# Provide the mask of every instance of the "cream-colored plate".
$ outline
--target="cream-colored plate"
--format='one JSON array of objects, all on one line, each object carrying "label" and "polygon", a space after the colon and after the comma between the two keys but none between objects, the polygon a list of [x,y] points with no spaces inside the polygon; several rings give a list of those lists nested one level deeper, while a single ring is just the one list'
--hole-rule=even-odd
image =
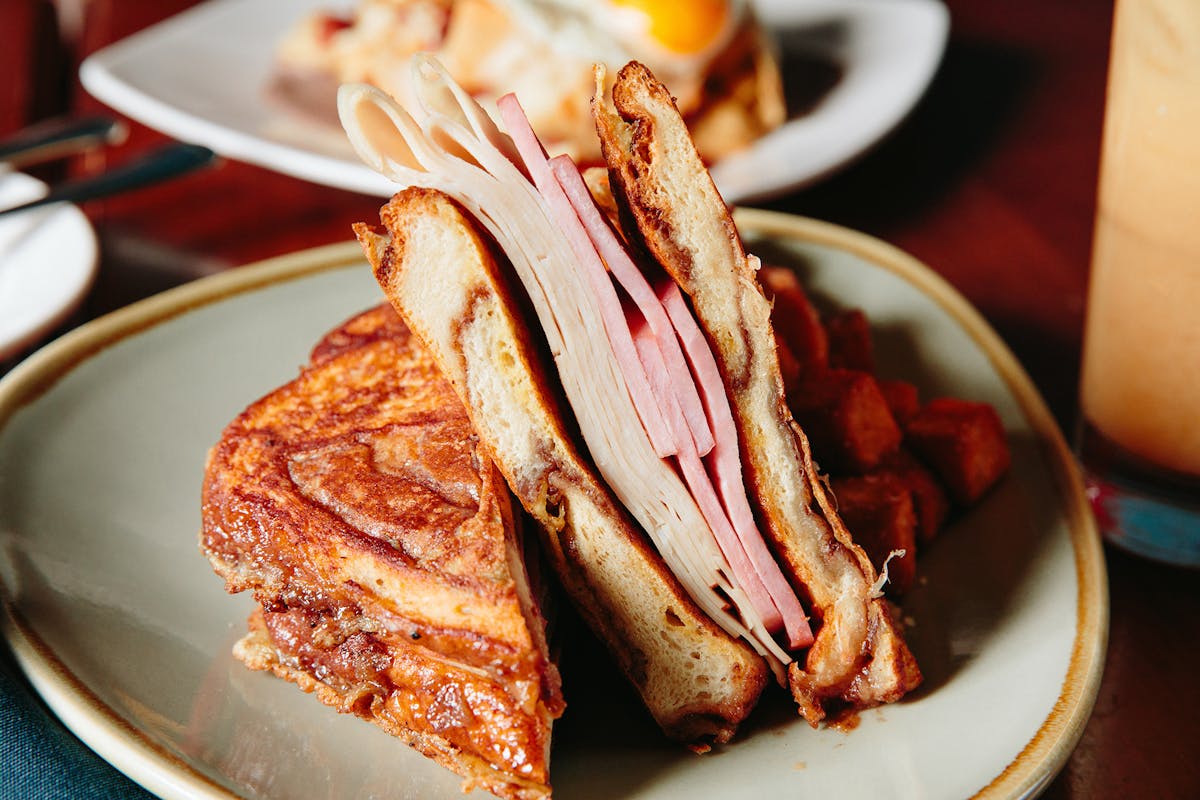
[{"label": "cream-colored plate", "polygon": [[[36,689],[81,738],[132,778],[167,798],[459,797],[457,778],[365,723],[336,714],[284,681],[245,669],[229,655],[252,601],[228,596],[197,550],[199,491],[206,451],[243,406],[292,377],[322,333],[381,298],[355,245],[302,253],[198,281],[93,322],[39,351],[0,382],[0,569],[5,597],[4,632]],[[553,780],[559,798],[904,797],[1021,797],[1035,794],[1059,770],[1082,731],[1100,680],[1107,629],[1107,595],[1101,547],[1067,448],[1038,394],[1012,356],[978,314],[932,272],[886,244],[830,225],[762,212],[746,212],[738,220],[753,250],[796,265],[817,295],[868,311],[885,373],[915,379],[926,398],[945,393],[995,404],[1010,434],[1015,464],[1004,483],[922,555],[923,584],[908,599],[909,639],[928,677],[925,686],[906,702],[865,713],[854,731],[811,730],[790,713],[783,693],[770,693],[734,744],[702,757],[662,741],[617,682],[567,682],[569,708],[556,733]]]}]

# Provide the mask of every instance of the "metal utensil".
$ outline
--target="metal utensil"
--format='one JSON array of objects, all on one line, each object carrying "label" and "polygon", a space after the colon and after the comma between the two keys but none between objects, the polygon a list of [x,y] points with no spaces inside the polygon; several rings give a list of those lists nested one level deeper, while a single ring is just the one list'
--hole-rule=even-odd
[{"label": "metal utensil", "polygon": [[193,144],[175,143],[162,147],[146,156],[96,176],[72,181],[53,187],[45,196],[20,205],[0,210],[0,216],[17,213],[57,202],[81,202],[108,196],[146,186],[179,176],[211,164],[215,159],[215,153],[207,148]]},{"label": "metal utensil", "polygon": [[17,169],[63,157],[95,146],[119,144],[125,140],[128,130],[125,124],[109,117],[94,116],[77,119],[55,119],[28,127],[0,143],[0,162]]}]

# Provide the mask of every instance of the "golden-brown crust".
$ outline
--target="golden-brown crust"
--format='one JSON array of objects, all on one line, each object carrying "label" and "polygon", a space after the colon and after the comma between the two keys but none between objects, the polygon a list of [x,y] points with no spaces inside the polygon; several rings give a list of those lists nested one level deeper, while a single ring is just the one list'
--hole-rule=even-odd
[{"label": "golden-brown crust", "polygon": [[[445,402],[454,400],[426,358],[411,359],[394,341],[381,341],[374,347],[331,359],[251,406],[230,425],[212,454],[204,494],[204,546],[223,563],[242,564],[246,558],[242,536],[258,537],[253,557],[265,561],[288,557],[290,553],[260,531],[264,524],[288,533],[288,547],[305,549],[311,578],[332,583],[334,576],[353,579],[337,561],[360,556],[385,565],[395,579],[415,588],[426,584],[449,600],[482,596],[501,604],[509,594],[507,570],[492,529],[502,501],[490,464],[459,443],[470,443],[474,435],[465,414]],[[525,643],[511,637],[522,625],[515,605],[503,615],[483,620],[459,620],[487,636],[503,630],[515,646]],[[432,624],[454,624],[443,607],[414,608]],[[481,536],[463,539],[463,529],[479,529]]]},{"label": "golden-brown crust", "polygon": [[[545,761],[539,755],[548,748],[548,731],[534,724],[533,719],[497,682],[432,655],[427,649],[399,640],[385,645],[371,634],[357,633],[323,642],[315,635],[335,613],[314,614],[303,610],[298,621],[287,619],[294,611],[272,612],[255,609],[248,621],[249,633],[234,646],[235,655],[251,669],[269,671],[315,695],[323,704],[373,723],[464,778],[463,789],[481,788],[507,800],[545,800],[551,795]],[[354,651],[355,674],[329,667],[331,662],[346,663],[345,651]],[[487,723],[479,724],[474,717],[487,715]],[[498,760],[506,763],[503,769],[496,767]]]},{"label": "golden-brown crust", "polygon": [[[733,641],[696,607],[589,465],[578,453],[563,425],[525,327],[512,315],[515,304],[490,245],[453,201],[436,191],[406,188],[380,212],[388,236],[364,224],[355,228],[384,290],[416,334],[427,343],[470,410],[475,426],[527,511],[542,526],[548,557],[580,612],[610,650],[666,733],[674,738],[728,740],[755,703],[766,682],[765,664],[743,643]],[[708,688],[697,687],[691,651],[721,666]]]},{"label": "golden-brown crust", "polygon": [[[272,620],[300,613],[339,620],[343,641],[364,642],[368,649],[340,652],[359,660],[329,661],[318,671],[333,692],[340,682],[354,683],[355,670],[383,660],[393,672],[387,692],[398,697],[415,672],[395,672],[398,663],[426,659],[474,675],[508,698],[509,719],[475,718],[459,732],[438,732],[462,751],[461,772],[482,758],[497,771],[546,776],[550,723],[563,709],[557,670],[548,656],[541,617],[532,606],[513,524],[511,501],[500,474],[478,445],[465,411],[429,356],[390,310],[374,309],[334,330],[314,348],[314,360],[296,379],[254,403],[231,422],[210,454],[203,485],[201,548],[230,591],[252,590]],[[469,749],[470,739],[491,740],[504,732],[487,728],[496,723],[520,732],[523,745],[506,756]],[[292,671],[305,672],[313,663],[297,661]]]},{"label": "golden-brown crust", "polygon": [[611,91],[611,105],[603,93],[603,74],[599,74],[593,108],[614,191],[626,204],[639,245],[655,257],[689,297],[720,365],[737,423],[747,479],[773,547],[800,590],[809,598],[819,628],[802,664],[794,661],[789,670],[790,684],[802,714],[814,725],[824,717],[828,704],[846,703],[861,706],[894,700],[919,683],[919,670],[873,586],[876,575],[864,552],[854,544],[825,493],[811,459],[806,439],[787,409],[768,307],[731,218],[696,152],[668,93],[645,67],[634,62],[621,69]]},{"label": "golden-brown crust", "polygon": [[407,342],[411,332],[391,307],[386,302],[352,317],[325,334],[310,352],[309,363],[316,365],[344,352],[368,345],[380,340],[387,339],[402,343]]}]

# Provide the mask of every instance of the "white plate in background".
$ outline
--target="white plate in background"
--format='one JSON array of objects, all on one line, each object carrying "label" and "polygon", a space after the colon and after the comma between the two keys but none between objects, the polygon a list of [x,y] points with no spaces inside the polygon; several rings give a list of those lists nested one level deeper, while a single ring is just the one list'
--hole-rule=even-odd
[{"label": "white plate in background", "polygon": [[[12,215],[0,216],[0,361],[17,356],[62,324],[83,299],[96,276],[98,245],[92,225],[79,208],[70,204],[58,204]],[[6,170],[0,164],[0,209],[16,206],[45,195],[46,185],[25,174]]]},{"label": "white plate in background", "polygon": [[[458,778],[365,722],[336,713],[285,681],[246,669],[229,654],[254,603],[247,596],[229,597],[197,547],[200,487],[206,452],[232,418],[251,402],[296,375],[310,348],[329,328],[383,299],[356,243],[297,254],[193,282],[90,323],[45,347],[0,381],[0,626],[34,686],[69,727],[112,764],[164,798],[461,798]],[[927,683],[904,702],[865,712],[852,732],[808,728],[782,692],[769,692],[733,743],[701,758],[665,740],[621,689],[564,675],[568,711],[557,727],[551,774],[556,796],[565,800],[806,797],[871,798],[1022,798],[1037,794],[1065,763],[1091,711],[1102,672],[1109,612],[1102,550],[1074,462],[1047,408],[1009,350],[964,299],[927,268],[879,241],[835,226],[767,212],[743,212],[736,218],[750,248],[777,263],[795,264],[813,295],[864,309],[872,321],[880,364],[917,383],[924,397],[950,395],[992,403],[1006,426],[1014,456],[1011,472],[983,502],[948,528],[918,561],[921,579],[904,601],[909,640]]]},{"label": "white plate in background", "polygon": [[[339,129],[312,120],[268,100],[275,46],[293,23],[314,8],[345,8],[347,0],[211,0],[91,55],[81,66],[81,79],[89,92],[121,113],[181,140],[202,144],[223,155],[328,186],[390,197],[396,186],[359,162]],[[727,202],[741,202],[782,194],[828,175],[863,153],[893,129],[916,103],[932,79],[944,51],[949,25],[949,13],[939,0],[756,0],[755,6],[763,22],[789,44],[840,63],[840,79],[813,109],[762,138],[758,143],[714,166],[713,175]]]},{"label": "white plate in background", "polygon": [[740,203],[777,196],[815,182],[839,170],[874,146],[899,124],[920,99],[941,62],[950,26],[948,10],[937,0],[755,0],[756,11],[788,51],[799,51],[842,65],[840,79],[811,112],[794,119],[759,139],[754,145],[715,164],[710,171],[727,202]]}]

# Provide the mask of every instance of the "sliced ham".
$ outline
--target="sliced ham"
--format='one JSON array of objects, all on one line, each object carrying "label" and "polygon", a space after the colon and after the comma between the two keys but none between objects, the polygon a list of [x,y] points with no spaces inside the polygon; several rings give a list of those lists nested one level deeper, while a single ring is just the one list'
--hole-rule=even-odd
[{"label": "sliced ham", "polygon": [[555,177],[587,231],[599,254],[620,285],[635,303],[656,339],[671,385],[673,395],[677,398],[696,448],[701,456],[707,455],[715,444],[711,428],[693,379],[668,316],[647,279],[633,262],[626,250],[597,207],[578,167],[569,157],[564,155],[549,160]]},{"label": "sliced ham", "polygon": [[[731,579],[732,569],[712,536],[697,536],[708,524],[676,468],[658,456],[633,402],[598,308],[594,292],[546,200],[528,180],[529,176],[498,142],[507,140],[464,92],[439,93],[419,122],[392,99],[372,87],[357,84],[339,91],[339,113],[351,141],[363,160],[400,184],[438,189],[456,200],[494,238],[523,285],[544,334],[568,400],[590,455],[612,491],[650,538],[668,568],[699,607],[723,630],[750,643],[782,681],[786,665],[793,659],[767,631],[746,592]],[[437,92],[437,82],[453,83],[432,60],[430,85],[416,90]],[[454,111],[455,101],[466,108]],[[604,273],[610,291],[616,291]]]},{"label": "sliced ham", "polygon": [[794,649],[811,645],[813,635],[805,613],[794,591],[766,546],[748,502],[742,473],[738,440],[732,413],[716,361],[677,284],[664,275],[655,288],[678,334],[693,370],[713,426],[715,445],[708,457],[724,506],[749,558],[783,618],[789,646]]},{"label": "sliced ham", "polygon": [[[729,562],[735,580],[745,591],[767,630],[773,632],[781,628],[783,621],[774,601],[748,557],[743,543],[733,529],[699,454],[690,439],[684,434],[686,442],[677,455],[678,463],[685,480],[722,552]],[[637,319],[630,324],[634,334],[634,342],[651,378],[651,384],[664,410],[668,424],[680,429],[684,425],[682,412],[674,396],[657,340],[643,319]]]},{"label": "sliced ham", "polygon": [[[790,648],[806,646],[814,640],[801,604],[765,544],[747,500],[742,476],[736,429],[715,358],[675,284],[664,276],[663,285],[673,287],[674,315],[650,285],[602,217],[575,165],[567,159],[549,160],[514,95],[503,96],[498,103],[501,116],[539,191],[546,199],[578,256],[596,293],[605,325],[624,372],[635,377],[629,384],[641,417],[663,422],[686,483],[733,573],[732,577],[746,593],[767,631],[779,630],[781,620]],[[618,321],[620,302],[604,269],[605,263],[642,312],[647,341],[637,344],[623,315]],[[714,443],[709,458],[722,490],[720,501],[700,461],[697,428]],[[708,413],[704,415],[695,381],[685,366],[675,333],[681,328],[680,339],[690,343],[689,358],[703,367],[695,372],[708,403]],[[691,438],[680,428],[672,431],[671,416],[676,413],[692,433]],[[672,372],[664,356],[672,350],[680,356],[676,371]],[[705,420],[694,425],[686,422],[685,407]],[[649,376],[660,376],[663,382],[657,397]],[[654,411],[643,413],[641,404],[654,402]],[[652,442],[665,431],[649,431]],[[650,398],[634,394],[634,389],[650,393]],[[716,452],[718,437],[724,446]]]},{"label": "sliced ham", "polygon": [[593,291],[607,336],[616,355],[636,410],[659,457],[663,458],[676,454],[677,448],[655,400],[620,306],[620,301],[588,233],[550,170],[546,153],[514,95],[508,94],[498,100],[497,107],[515,145],[538,191],[545,199],[560,230],[567,238]]}]

